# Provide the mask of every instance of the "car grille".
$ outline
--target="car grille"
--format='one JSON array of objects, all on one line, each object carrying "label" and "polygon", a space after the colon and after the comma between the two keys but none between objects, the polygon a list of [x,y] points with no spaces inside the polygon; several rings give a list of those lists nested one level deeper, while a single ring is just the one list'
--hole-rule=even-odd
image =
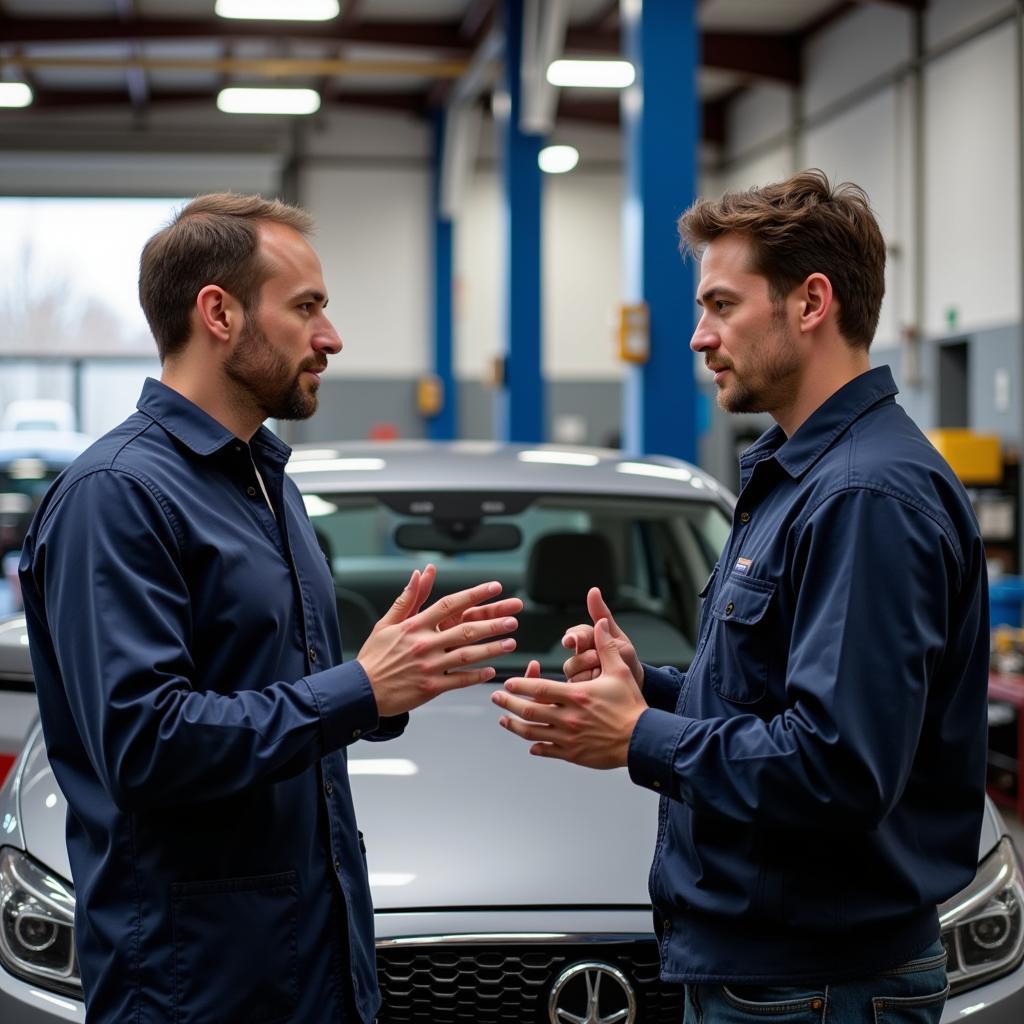
[{"label": "car grille", "polygon": [[603,961],[620,969],[632,983],[637,995],[638,1024],[679,1024],[682,1019],[682,986],[663,983],[659,978],[659,957],[654,940],[566,945],[447,945],[379,947],[377,957],[383,1004],[379,1017],[380,1024],[547,1024],[550,990],[563,969],[581,961]]}]

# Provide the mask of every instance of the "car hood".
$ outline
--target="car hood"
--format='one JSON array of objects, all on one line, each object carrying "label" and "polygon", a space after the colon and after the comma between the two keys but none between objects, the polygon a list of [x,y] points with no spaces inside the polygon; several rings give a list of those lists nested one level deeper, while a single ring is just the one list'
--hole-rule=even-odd
[{"label": "car hood", "polygon": [[[530,756],[528,744],[497,726],[500,711],[490,702],[491,685],[449,694],[414,712],[404,737],[382,744],[364,744],[348,749],[358,819],[365,834],[375,905],[380,908],[504,905],[648,904],[647,877],[657,832],[657,796],[630,783],[626,770],[590,771],[552,759]],[[360,774],[382,769],[410,774]]]},{"label": "car hood", "polygon": [[[405,736],[385,743],[360,742],[348,748],[351,781],[359,825],[364,834],[374,902],[378,909],[447,907],[595,904],[648,905],[647,878],[657,830],[657,796],[630,783],[625,769],[597,772],[528,754],[528,744],[498,727],[499,710],[490,702],[492,684],[443,696],[413,713]],[[27,851],[62,876],[71,878],[64,836],[65,803],[47,761],[38,729],[20,773],[20,822]]]},{"label": "car hood", "polygon": [[[633,785],[624,769],[599,772],[528,754],[528,745],[497,726],[498,711],[490,702],[491,685],[446,695],[413,713],[406,735],[386,743],[359,743],[349,748],[350,774],[360,827],[365,834],[373,897],[377,910],[499,906],[642,905],[649,903],[646,881],[657,828],[657,797]],[[71,878],[64,836],[65,803],[48,764],[38,729],[19,772],[20,824],[27,851],[60,875]],[[1001,822],[989,804],[983,821],[979,857],[987,856],[1004,832]]]}]

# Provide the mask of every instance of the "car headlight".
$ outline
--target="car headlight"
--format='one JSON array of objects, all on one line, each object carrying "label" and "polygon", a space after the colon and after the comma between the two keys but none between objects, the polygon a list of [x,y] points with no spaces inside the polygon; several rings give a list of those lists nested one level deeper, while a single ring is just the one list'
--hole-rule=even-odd
[{"label": "car headlight", "polygon": [[20,851],[4,846],[0,851],[0,961],[10,972],[43,988],[81,998],[82,991],[73,931],[75,898],[71,887]]},{"label": "car headlight", "polygon": [[1024,955],[1024,882],[1011,840],[1004,838],[982,863],[975,878],[969,886],[939,908],[943,942],[948,956],[947,970],[952,993],[963,991],[1014,969]]}]

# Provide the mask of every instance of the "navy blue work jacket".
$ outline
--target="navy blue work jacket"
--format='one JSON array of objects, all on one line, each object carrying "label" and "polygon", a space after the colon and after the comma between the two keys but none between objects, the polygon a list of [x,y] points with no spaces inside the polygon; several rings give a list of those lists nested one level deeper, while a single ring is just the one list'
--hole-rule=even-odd
[{"label": "navy blue work jacket", "polygon": [[[403,729],[406,717],[381,719],[367,678],[358,662],[342,663],[333,580],[295,485],[283,472],[290,449],[263,427],[247,444],[178,393],[155,380],[147,380],[136,413],[89,448],[54,484],[37,513],[26,542],[21,572],[42,725],[50,762],[68,803],[67,838],[77,902],[75,928],[89,1024],[139,1024],[220,1022],[326,1024],[344,1020],[346,999],[370,1022],[379,1006],[369,885],[349,787],[345,746],[360,738],[385,738]],[[271,511],[260,485],[257,467],[277,514]]]},{"label": "navy blue work jacket", "polygon": [[939,937],[936,905],[971,881],[976,868],[984,795],[989,627],[984,552],[969,499],[949,467],[894,400],[896,389],[887,366],[860,375],[831,397],[788,439],[776,425],[744,453],[732,532],[705,592],[696,654],[687,673],[646,667],[644,710],[631,740],[628,767],[633,780],[662,794],[658,837],[650,881],[665,978],[677,981],[835,981],[880,970],[905,961]]}]

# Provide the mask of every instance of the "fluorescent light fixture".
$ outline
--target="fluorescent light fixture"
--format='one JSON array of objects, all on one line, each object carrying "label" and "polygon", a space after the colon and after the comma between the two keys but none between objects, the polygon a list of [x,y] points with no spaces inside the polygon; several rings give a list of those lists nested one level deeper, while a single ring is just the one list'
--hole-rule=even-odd
[{"label": "fluorescent light fixture", "polygon": [[582,60],[560,59],[549,65],[546,76],[549,83],[556,86],[571,87],[625,88],[633,84],[635,77],[635,70],[631,62],[619,60]]},{"label": "fluorescent light fixture", "polygon": [[373,458],[342,458],[340,459],[313,459],[297,462],[293,461],[288,464],[287,471],[291,474],[328,471],[375,471],[384,469],[386,464],[385,459]]},{"label": "fluorescent light fixture", "polygon": [[690,471],[681,467],[674,467],[643,463],[631,462],[622,462],[616,466],[616,471],[628,474],[675,480],[694,483],[695,479]]},{"label": "fluorescent light fixture", "polygon": [[348,775],[412,776],[418,773],[418,767],[414,761],[402,758],[369,758],[365,759],[349,759],[348,764]]},{"label": "fluorescent light fixture", "polygon": [[307,115],[316,112],[320,106],[320,96],[315,90],[304,88],[268,88],[230,87],[221,90],[217,98],[217,108],[224,113],[286,115]]},{"label": "fluorescent light fixture", "polygon": [[562,465],[589,466],[597,465],[600,461],[599,457],[584,453],[553,450],[531,450],[520,452],[517,457],[519,461],[530,463],[541,463]]},{"label": "fluorescent light fixture", "polygon": [[337,17],[340,12],[339,0],[217,0],[214,11],[219,17],[235,19],[270,20],[323,21]]},{"label": "fluorescent light fixture", "polygon": [[0,82],[0,107],[21,108],[26,107],[32,103],[33,95],[31,88],[24,82]]},{"label": "fluorescent light fixture", "polygon": [[579,161],[579,152],[574,147],[567,145],[552,145],[544,148],[538,153],[538,164],[541,171],[552,174],[566,173],[576,167]]}]

